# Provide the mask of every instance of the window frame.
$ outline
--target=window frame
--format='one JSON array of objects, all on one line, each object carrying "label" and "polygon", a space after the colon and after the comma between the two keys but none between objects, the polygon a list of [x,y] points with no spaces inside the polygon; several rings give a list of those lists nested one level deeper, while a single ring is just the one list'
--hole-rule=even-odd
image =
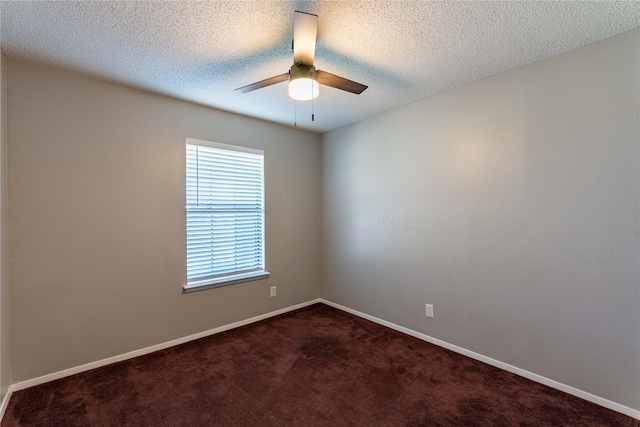
[{"label": "window frame", "polygon": [[[187,150],[189,145],[196,146],[201,146],[223,150],[256,154],[262,156],[262,182],[261,184],[262,194],[262,269],[254,271],[230,273],[219,276],[210,276],[203,278],[186,279],[186,283],[183,286],[183,293],[187,293],[226,286],[268,278],[270,275],[266,268],[267,261],[266,256],[266,242],[265,238],[266,228],[265,172],[264,169],[264,150],[190,138],[186,138],[185,149],[185,159],[184,163],[185,167],[185,181],[184,186],[185,194],[184,198],[185,206],[185,244],[188,245],[187,238],[188,240],[187,225],[189,208],[187,204],[187,160]],[[185,266],[188,266],[187,253],[185,250]]]}]

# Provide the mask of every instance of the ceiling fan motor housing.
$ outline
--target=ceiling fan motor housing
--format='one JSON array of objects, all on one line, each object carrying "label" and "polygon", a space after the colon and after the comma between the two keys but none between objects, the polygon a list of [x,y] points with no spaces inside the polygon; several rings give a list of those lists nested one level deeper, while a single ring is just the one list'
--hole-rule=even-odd
[{"label": "ceiling fan motor housing", "polygon": [[290,70],[290,81],[295,80],[299,78],[307,78],[312,80],[317,81],[317,75],[315,67],[304,64],[293,64]]}]

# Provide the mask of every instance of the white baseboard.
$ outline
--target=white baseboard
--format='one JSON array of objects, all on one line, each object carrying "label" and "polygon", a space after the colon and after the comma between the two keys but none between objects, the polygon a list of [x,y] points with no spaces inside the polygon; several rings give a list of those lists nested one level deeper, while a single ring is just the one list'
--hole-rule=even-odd
[{"label": "white baseboard", "polygon": [[528,371],[491,358],[461,347],[395,324],[338,304],[321,298],[319,301],[330,306],[387,327],[447,349],[504,370],[550,387],[578,397],[615,411],[640,420],[640,411],[628,407],[556,381]]},{"label": "white baseboard", "polygon": [[9,386],[5,395],[0,403],[0,421],[2,420],[6,410],[8,406],[9,401],[13,392],[13,386]]},{"label": "white baseboard", "polygon": [[[16,383],[10,386],[10,392],[7,392],[7,396],[14,391],[22,390],[34,386],[52,381],[72,375],[118,362],[147,354],[215,334],[259,321],[282,314],[320,302],[319,298],[254,317],[195,334],[173,340],[141,349],[89,363],[76,367],[67,369],[28,380]],[[0,409],[3,416],[9,397],[4,398]]]}]

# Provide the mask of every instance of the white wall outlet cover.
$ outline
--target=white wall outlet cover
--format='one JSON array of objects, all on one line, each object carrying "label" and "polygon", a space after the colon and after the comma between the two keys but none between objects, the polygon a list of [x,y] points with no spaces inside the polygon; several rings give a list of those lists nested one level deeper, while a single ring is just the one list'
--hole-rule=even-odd
[{"label": "white wall outlet cover", "polygon": [[434,309],[433,305],[429,304],[425,304],[426,310],[426,316],[430,318],[434,318]]}]

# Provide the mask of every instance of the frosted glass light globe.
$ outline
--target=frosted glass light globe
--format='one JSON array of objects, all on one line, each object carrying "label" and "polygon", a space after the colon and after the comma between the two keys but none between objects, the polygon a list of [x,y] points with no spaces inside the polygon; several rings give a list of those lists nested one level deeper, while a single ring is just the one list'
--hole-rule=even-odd
[{"label": "frosted glass light globe", "polygon": [[319,87],[318,82],[310,78],[298,78],[289,82],[289,95],[292,99],[303,101],[310,100],[316,98],[319,94]]}]

